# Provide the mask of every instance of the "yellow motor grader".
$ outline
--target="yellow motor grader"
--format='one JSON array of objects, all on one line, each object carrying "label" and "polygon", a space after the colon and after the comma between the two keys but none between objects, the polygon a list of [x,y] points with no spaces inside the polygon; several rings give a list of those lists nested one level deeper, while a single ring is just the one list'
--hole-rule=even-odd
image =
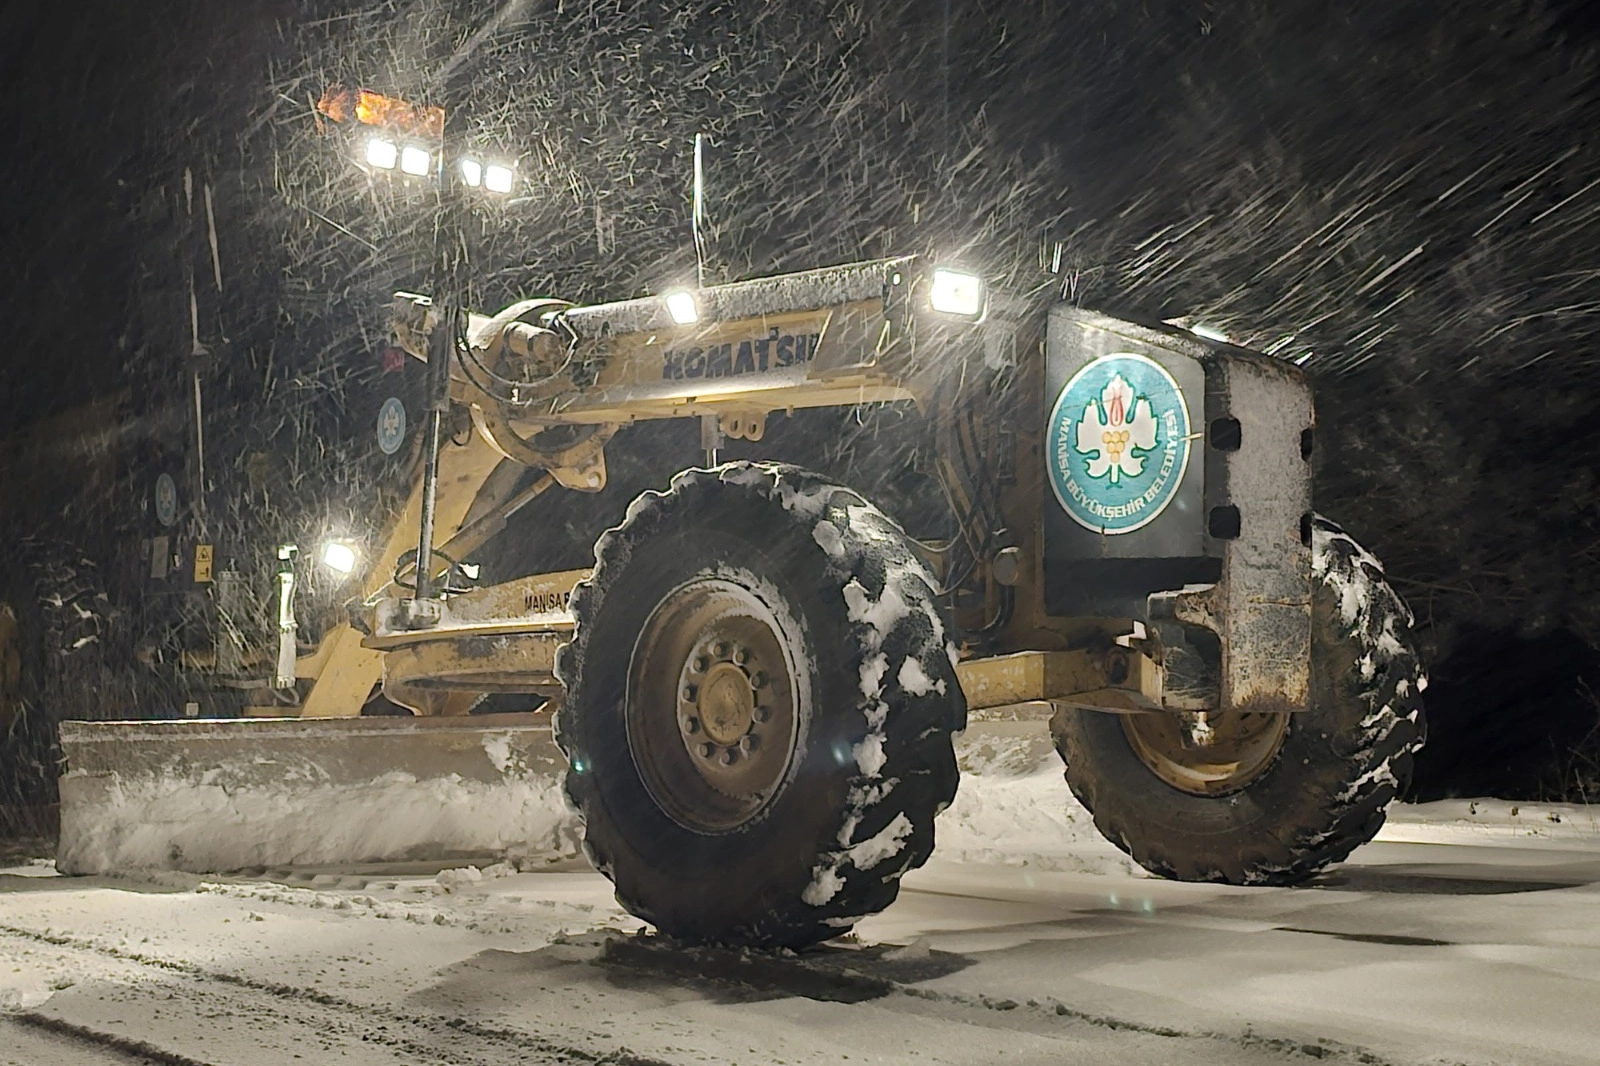
[{"label": "yellow motor grader", "polygon": [[[401,294],[393,318],[399,345],[449,381],[432,415],[442,446],[385,544],[364,547],[362,594],[312,655],[278,664],[311,683],[296,720],[65,724],[61,867],[79,871],[150,858],[199,869],[423,855],[465,820],[504,845],[509,821],[532,818],[557,843],[564,811],[532,784],[559,772],[588,857],[628,909],[676,938],[793,947],[834,936],[893,901],[901,875],[926,861],[959,777],[951,738],[977,719],[1045,718],[1071,788],[1108,839],[1164,877],[1247,884],[1300,882],[1371,838],[1409,775],[1425,684],[1404,606],[1370,553],[1311,508],[1314,408],[1296,366],[1168,325],[1125,322],[1062,303],[1041,307],[988,289],[978,275],[901,257],[587,307],[530,299],[487,318]],[[409,718],[350,718],[376,683]],[[825,412],[832,436],[786,432]],[[296,796],[325,788],[330,808],[297,807]],[[513,697],[535,713],[479,715]],[[686,429],[704,465],[679,462]],[[816,470],[867,470],[854,486]]]}]

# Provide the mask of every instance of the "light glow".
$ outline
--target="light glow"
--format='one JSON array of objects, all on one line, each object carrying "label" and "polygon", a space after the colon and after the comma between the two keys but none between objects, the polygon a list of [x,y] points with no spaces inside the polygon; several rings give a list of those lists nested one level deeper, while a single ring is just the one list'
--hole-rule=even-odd
[{"label": "light glow", "polygon": [[468,158],[462,160],[460,165],[463,178],[470,187],[477,188],[482,184],[483,176],[483,169],[481,163],[474,159]]},{"label": "light glow", "polygon": [[407,145],[400,152],[400,168],[404,173],[414,176],[424,176],[430,171],[431,159],[430,154],[424,149],[411,145]]},{"label": "light glow", "polygon": [[1230,338],[1224,332],[1201,324],[1196,324],[1189,327],[1191,333],[1202,338],[1223,343],[1230,343]]},{"label": "light glow", "polygon": [[688,325],[696,323],[699,319],[699,313],[693,293],[685,290],[679,290],[666,294],[666,301],[667,307],[674,322],[679,325]]},{"label": "light glow", "polygon": [[328,541],[323,546],[322,561],[329,569],[341,575],[349,575],[354,571],[357,560],[355,548],[346,542],[338,541]]},{"label": "light glow", "polygon": [[365,157],[367,164],[377,169],[390,170],[395,169],[399,156],[399,150],[397,145],[393,142],[380,137],[373,137],[366,142]]},{"label": "light glow", "polygon": [[512,167],[499,164],[489,164],[484,168],[483,177],[483,183],[486,190],[490,192],[505,195],[512,191],[514,183],[514,171]]},{"label": "light glow", "polygon": [[933,271],[929,303],[936,312],[976,319],[982,315],[985,304],[985,291],[982,279],[975,275],[947,268],[938,268]]}]

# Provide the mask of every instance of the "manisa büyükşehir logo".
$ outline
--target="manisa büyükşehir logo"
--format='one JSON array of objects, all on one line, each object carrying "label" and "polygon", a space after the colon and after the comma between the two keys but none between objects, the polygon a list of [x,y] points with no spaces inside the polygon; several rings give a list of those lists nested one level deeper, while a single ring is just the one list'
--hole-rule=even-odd
[{"label": "manisa b\u00fcy\u00fck\u015fehir logo", "polygon": [[1096,533],[1117,534],[1138,530],[1156,518],[1171,501],[1185,474],[1190,449],[1188,413],[1178,384],[1161,365],[1142,355],[1120,352],[1087,363],[1067,383],[1054,406],[1047,429],[1046,456],[1052,490],[1069,517]]}]

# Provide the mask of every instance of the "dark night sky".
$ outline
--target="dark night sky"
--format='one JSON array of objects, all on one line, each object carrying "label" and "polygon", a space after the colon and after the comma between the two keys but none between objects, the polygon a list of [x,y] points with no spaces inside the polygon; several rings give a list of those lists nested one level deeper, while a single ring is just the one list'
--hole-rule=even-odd
[{"label": "dark night sky", "polygon": [[[8,427],[42,411],[69,406],[119,381],[132,267],[140,235],[126,220],[139,192],[164,164],[159,151],[186,133],[160,124],[178,100],[215,92],[260,92],[264,54],[240,45],[287,11],[287,5],[241,0],[226,4],[41,4],[8,1],[0,11],[0,71],[4,71],[7,105],[0,113],[0,141],[7,149],[0,164],[0,282],[13,338],[26,342],[4,360],[0,417]],[[207,47],[225,40],[236,50],[218,55]]]}]

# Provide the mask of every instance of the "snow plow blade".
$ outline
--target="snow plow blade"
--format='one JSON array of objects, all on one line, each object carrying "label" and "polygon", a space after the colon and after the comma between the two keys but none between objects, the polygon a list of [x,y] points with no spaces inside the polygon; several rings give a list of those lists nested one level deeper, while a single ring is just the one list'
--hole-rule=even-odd
[{"label": "snow plow blade", "polygon": [[220,873],[286,866],[471,859],[556,859],[579,852],[576,817],[565,805],[561,785],[567,763],[552,739],[549,715],[535,713],[456,717],[63,722],[60,735],[67,768],[60,781],[60,829],[56,867],[67,874],[103,874],[134,869],[169,869],[200,873]]}]

